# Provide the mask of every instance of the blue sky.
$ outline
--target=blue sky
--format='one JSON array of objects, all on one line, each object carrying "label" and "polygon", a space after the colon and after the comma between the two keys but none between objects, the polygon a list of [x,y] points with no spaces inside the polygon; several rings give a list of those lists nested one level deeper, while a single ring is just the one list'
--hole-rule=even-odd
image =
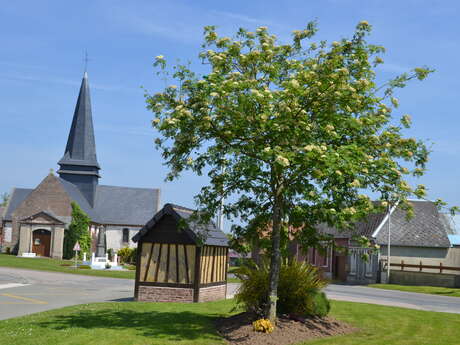
[{"label": "blue sky", "polygon": [[460,86],[459,58],[460,48],[460,27],[457,16],[460,11],[460,3],[456,1],[395,0],[379,1],[344,1],[338,0],[304,1],[123,1],[119,0],[103,1],[8,1],[0,0],[0,33],[2,48],[0,58],[0,192],[9,192],[13,186],[33,188],[45,177],[51,168],[56,170],[58,161],[63,153],[83,71],[84,50],[88,51],[90,60],[88,70],[91,89],[98,158],[102,170],[100,183],[140,187],[158,187],[162,189],[162,200],[193,207],[193,197],[207,180],[188,173],[174,183],[165,183],[166,168],[153,144],[155,133],[149,125],[152,116],[145,108],[142,86],[154,93],[166,85],[156,77],[152,64],[155,56],[162,54],[170,61],[192,60],[197,69],[205,71],[197,62],[203,25],[217,25],[221,34],[230,35],[239,27],[251,29],[264,25],[283,40],[289,39],[292,30],[303,28],[306,22],[317,18],[319,25],[318,39],[337,40],[351,35],[356,24],[365,19],[375,28],[369,41],[386,46],[385,65],[379,70],[381,78],[385,79],[417,66],[428,65],[437,71],[424,82],[414,82],[398,94],[401,103],[400,112],[412,114],[414,127],[407,134],[434,141],[428,173],[418,181],[427,185],[430,199],[441,198],[453,205],[460,205],[460,151],[458,102]]}]

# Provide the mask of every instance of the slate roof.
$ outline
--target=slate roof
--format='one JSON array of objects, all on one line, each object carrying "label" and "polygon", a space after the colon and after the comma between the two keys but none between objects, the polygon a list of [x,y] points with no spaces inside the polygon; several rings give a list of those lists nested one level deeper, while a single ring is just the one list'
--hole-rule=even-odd
[{"label": "slate roof", "polygon": [[77,102],[74,113],[72,122],[64,155],[58,163],[60,165],[71,165],[76,166],[80,165],[85,166],[93,166],[99,168],[96,155],[96,150],[92,116],[91,104],[89,86],[87,73],[85,72],[81,85]]},{"label": "slate roof", "polygon": [[[136,225],[143,226],[151,217],[152,213],[156,212],[159,208],[160,198],[160,189],[135,188],[100,185],[97,186],[95,208],[91,207],[86,199],[75,185],[59,177],[57,177],[71,200],[76,202],[91,219],[94,223],[117,225]],[[34,189],[14,188],[10,200],[6,210],[4,220],[11,221],[11,216],[13,212]],[[68,223],[68,217],[60,217],[54,216],[60,220]]]},{"label": "slate roof", "polygon": [[222,246],[228,247],[228,240],[224,232],[217,228],[213,221],[206,224],[199,224],[195,221],[190,220],[190,218],[195,211],[195,210],[168,203],[157,213],[147,223],[132,239],[135,243],[150,230],[164,215],[168,214],[173,216],[178,220],[182,219],[186,221],[189,226],[185,229],[188,233],[196,241],[199,237],[203,237],[205,245]]},{"label": "slate roof", "polygon": [[[446,248],[450,247],[450,242],[447,236],[451,228],[444,214],[439,213],[438,209],[434,203],[429,201],[415,201],[410,201],[413,207],[414,215],[413,219],[407,220],[405,211],[397,208],[391,213],[391,244],[397,246],[422,247],[432,247]],[[355,231],[343,231],[323,225],[318,226],[318,230],[324,233],[332,235],[337,238],[346,237],[350,237],[354,235],[372,238],[376,230],[380,229],[375,236],[376,243],[380,245],[387,245],[388,241],[388,221],[386,218],[386,213],[375,213],[370,215],[364,220],[356,224]]]},{"label": "slate roof", "polygon": [[[447,236],[447,232],[446,227],[435,204],[429,201],[411,201],[414,212],[414,217],[408,221],[403,210],[396,208],[391,215],[391,244],[398,246],[433,247],[445,248],[450,247],[450,242]],[[377,243],[385,245],[388,243],[387,233],[388,221],[386,219],[382,226],[382,230],[380,230],[376,236]]]},{"label": "slate roof", "polygon": [[34,189],[17,188],[13,188],[10,197],[4,216],[3,220],[7,221],[11,221],[12,219],[11,217],[13,212],[22,202],[33,190]]},{"label": "slate roof", "polygon": [[143,225],[159,210],[160,198],[160,189],[155,189],[122,187],[103,185],[98,185],[96,191],[95,204],[94,211],[97,222],[104,224],[137,225]]}]

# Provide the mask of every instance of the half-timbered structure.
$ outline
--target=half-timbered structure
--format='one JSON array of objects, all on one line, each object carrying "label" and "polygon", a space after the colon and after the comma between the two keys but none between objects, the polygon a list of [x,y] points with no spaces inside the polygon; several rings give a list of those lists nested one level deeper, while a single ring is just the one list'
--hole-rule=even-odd
[{"label": "half-timbered structure", "polygon": [[189,219],[194,210],[171,204],[166,204],[133,238],[133,242],[138,242],[138,251],[135,290],[135,298],[139,301],[172,302],[198,302],[224,299],[226,295],[227,281],[228,249],[227,239],[224,233],[212,223],[204,225]]}]

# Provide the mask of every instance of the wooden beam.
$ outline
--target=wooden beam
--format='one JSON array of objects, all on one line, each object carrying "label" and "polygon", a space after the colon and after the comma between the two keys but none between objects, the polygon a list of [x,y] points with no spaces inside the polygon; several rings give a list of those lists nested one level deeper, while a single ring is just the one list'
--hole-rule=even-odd
[{"label": "wooden beam", "polygon": [[189,269],[187,253],[186,245],[183,245],[184,254],[185,266],[185,271],[186,282],[189,283],[190,283]]},{"label": "wooden beam", "polygon": [[161,261],[162,247],[161,243],[160,245],[159,243],[159,251],[158,260],[155,272],[154,281],[157,282],[158,282],[158,278],[160,265]]},{"label": "wooden beam", "polygon": [[195,257],[194,278],[194,302],[198,302],[199,300],[200,278],[201,280],[200,274],[201,268],[200,270],[201,252],[201,247],[196,246]]},{"label": "wooden beam", "polygon": [[152,242],[150,250],[149,259],[148,259],[145,273],[144,280],[145,281],[147,280],[148,272],[149,270],[152,257],[153,249],[154,246]]}]

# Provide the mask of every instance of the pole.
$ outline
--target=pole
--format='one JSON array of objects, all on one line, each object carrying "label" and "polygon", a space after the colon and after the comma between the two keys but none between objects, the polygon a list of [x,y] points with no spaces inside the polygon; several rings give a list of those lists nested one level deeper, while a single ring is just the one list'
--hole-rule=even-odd
[{"label": "pole", "polygon": [[387,283],[390,283],[390,276],[391,256],[391,205],[389,201],[388,206],[388,236],[387,255]]},{"label": "pole", "polygon": [[[222,232],[223,230],[223,213],[224,201],[223,194],[220,203],[220,205],[217,217],[217,226]],[[226,173],[225,172],[225,167],[222,167],[222,174]]]}]

